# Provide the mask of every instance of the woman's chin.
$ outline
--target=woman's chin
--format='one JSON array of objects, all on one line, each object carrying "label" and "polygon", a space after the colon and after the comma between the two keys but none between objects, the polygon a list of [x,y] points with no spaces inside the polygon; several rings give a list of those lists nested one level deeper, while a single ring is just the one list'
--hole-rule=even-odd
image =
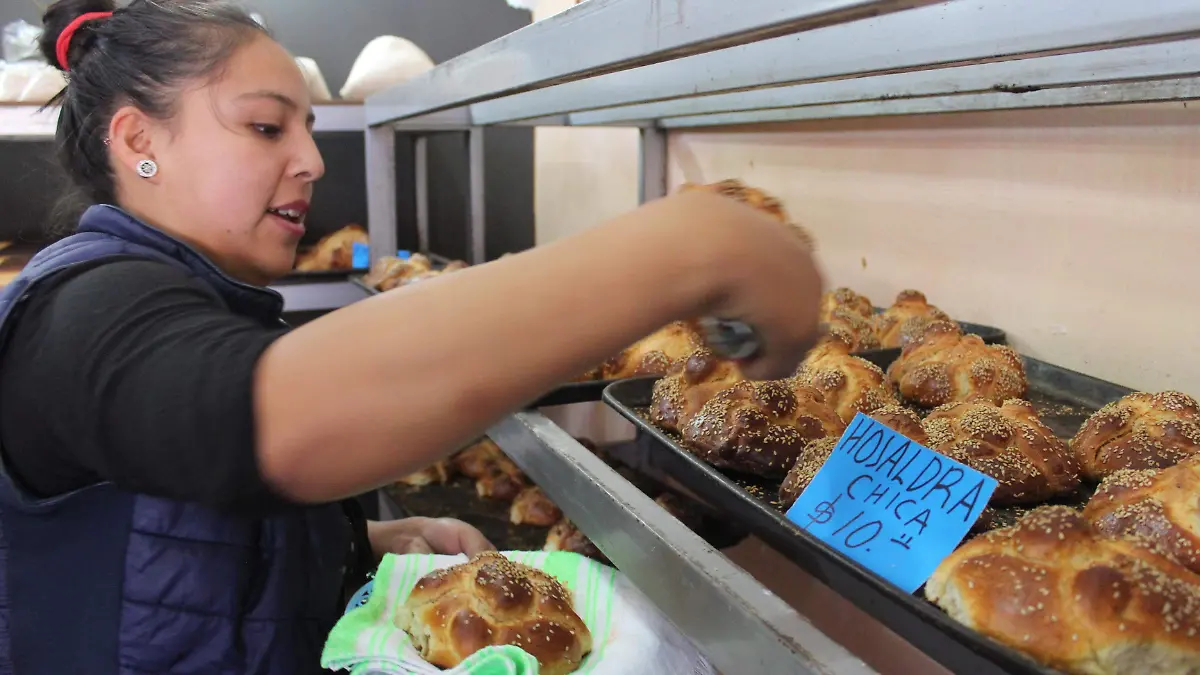
[{"label": "woman's chin", "polygon": [[292,273],[295,261],[293,256],[288,256],[286,260],[260,261],[246,276],[251,278],[243,279],[254,285],[267,286]]}]

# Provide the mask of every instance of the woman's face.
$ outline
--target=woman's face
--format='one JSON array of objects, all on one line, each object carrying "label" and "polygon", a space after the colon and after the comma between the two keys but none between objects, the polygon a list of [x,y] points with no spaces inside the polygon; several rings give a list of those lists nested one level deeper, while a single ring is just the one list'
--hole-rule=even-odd
[{"label": "woman's face", "polygon": [[292,57],[277,43],[263,35],[236,51],[215,81],[183,91],[175,117],[150,133],[152,158],[159,166],[158,174],[148,181],[132,176],[132,192],[150,221],[197,247],[233,277],[261,286],[288,273],[293,266],[297,245],[305,231],[304,223],[314,184],[324,173],[324,164],[311,134],[312,112],[308,89]]}]

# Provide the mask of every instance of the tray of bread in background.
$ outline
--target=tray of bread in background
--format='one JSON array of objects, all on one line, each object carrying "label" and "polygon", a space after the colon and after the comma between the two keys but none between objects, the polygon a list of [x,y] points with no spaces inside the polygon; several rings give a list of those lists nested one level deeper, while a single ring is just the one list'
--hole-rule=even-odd
[{"label": "tray of bread in background", "polygon": [[373,295],[396,289],[466,268],[469,264],[460,260],[454,260],[435,254],[412,253],[402,256],[385,256],[376,260],[365,275],[350,277],[351,281]]},{"label": "tray of bread in background", "polygon": [[302,246],[297,254],[293,271],[280,281],[284,283],[320,280],[330,280],[345,279],[357,272],[361,273],[366,265],[355,268],[355,247],[367,247],[369,241],[367,230],[358,224],[352,223],[322,237],[312,246]]},{"label": "tray of bread in background", "polygon": [[[1165,663],[1166,668],[1136,672],[1200,673],[1200,477],[1200,410],[1192,398],[1177,392],[1146,394],[1017,354],[1005,345],[989,345],[951,321],[935,320],[912,330],[898,359],[857,357],[845,336],[831,330],[791,379],[774,382],[745,382],[736,366],[700,349],[689,356],[681,369],[657,380],[646,378],[612,384],[604,400],[662,447],[650,460],[683,486],[776,549],[955,673],[1125,673],[1129,664]],[[974,530],[916,594],[904,593],[790,522],[784,514],[829,456],[849,420],[860,411],[931,448],[996,478],[999,485]]]},{"label": "tray of bread in background", "polygon": [[[474,525],[501,550],[558,550],[576,552],[607,564],[607,559],[563,514],[559,508],[490,439],[484,438],[428,469],[408,476],[384,491],[407,515],[431,517],[454,517]],[[729,523],[718,513],[697,501],[622,463],[615,452],[608,452],[583,438],[581,443],[670,513],[718,549],[733,546],[745,537],[745,529]]]}]

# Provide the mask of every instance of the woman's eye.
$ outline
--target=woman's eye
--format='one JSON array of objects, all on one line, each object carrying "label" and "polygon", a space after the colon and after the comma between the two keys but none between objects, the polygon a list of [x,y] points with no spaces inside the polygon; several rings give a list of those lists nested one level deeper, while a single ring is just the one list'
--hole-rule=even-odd
[{"label": "woman's eye", "polygon": [[270,124],[256,124],[251,125],[254,130],[265,137],[272,139],[279,137],[282,132],[281,126]]}]

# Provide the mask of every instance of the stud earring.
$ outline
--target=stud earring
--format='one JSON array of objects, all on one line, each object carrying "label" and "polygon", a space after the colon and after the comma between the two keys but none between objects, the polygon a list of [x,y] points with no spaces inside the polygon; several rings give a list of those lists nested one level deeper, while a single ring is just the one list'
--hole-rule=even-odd
[{"label": "stud earring", "polygon": [[136,169],[137,174],[141,177],[147,179],[156,175],[158,170],[157,163],[149,159],[145,159],[138,162]]}]

